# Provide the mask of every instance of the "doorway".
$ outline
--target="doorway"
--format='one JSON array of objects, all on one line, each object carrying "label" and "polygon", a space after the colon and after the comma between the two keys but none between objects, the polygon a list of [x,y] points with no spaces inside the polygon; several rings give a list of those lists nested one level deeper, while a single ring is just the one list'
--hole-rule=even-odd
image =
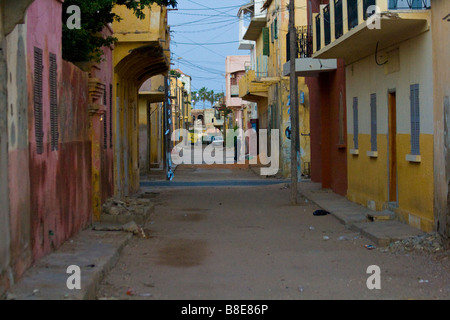
[{"label": "doorway", "polygon": [[396,120],[396,91],[392,90],[388,92],[388,144],[389,178],[389,202],[393,203],[397,203],[397,191],[398,187],[397,180],[397,152],[396,139],[397,135]]}]

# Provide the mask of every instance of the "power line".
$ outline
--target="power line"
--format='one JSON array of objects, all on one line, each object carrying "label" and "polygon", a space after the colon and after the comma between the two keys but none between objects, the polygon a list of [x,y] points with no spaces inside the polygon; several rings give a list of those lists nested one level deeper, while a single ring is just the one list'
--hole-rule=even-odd
[{"label": "power line", "polygon": [[201,46],[212,45],[219,45],[235,43],[239,43],[238,39],[237,41],[220,42],[210,43],[191,43],[183,42],[171,41],[176,44],[191,45],[197,45]]}]

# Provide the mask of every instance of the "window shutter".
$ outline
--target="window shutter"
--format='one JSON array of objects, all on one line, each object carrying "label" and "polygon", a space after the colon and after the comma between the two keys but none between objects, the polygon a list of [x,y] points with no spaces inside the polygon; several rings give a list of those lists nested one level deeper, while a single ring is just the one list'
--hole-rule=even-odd
[{"label": "window shutter", "polygon": [[354,143],[354,149],[358,149],[359,148],[358,137],[359,133],[358,122],[358,99],[359,98],[355,97],[353,99],[353,129],[354,139],[353,137]]},{"label": "window shutter", "polygon": [[278,39],[278,22],[277,18],[275,18],[274,23],[274,38],[277,39]]},{"label": "window shutter", "polygon": [[269,32],[269,28],[265,27],[263,28],[262,28],[263,46],[263,55],[268,56],[270,55],[270,47]]},{"label": "window shutter", "polygon": [[416,155],[420,155],[420,119],[419,96],[419,84],[414,84],[410,86],[410,94],[411,116],[411,154]]},{"label": "window shutter", "polygon": [[43,60],[42,49],[34,47],[34,52],[34,101],[34,114],[35,132],[36,150],[37,154],[43,154],[43,115],[42,111],[43,79],[42,75],[43,69]]},{"label": "window shutter", "polygon": [[58,127],[58,113],[57,106],[58,108],[57,99],[57,66],[56,55],[50,52],[49,59],[49,76],[50,98],[50,123],[51,145],[51,151],[57,151],[58,149],[59,132]]},{"label": "window shutter", "polygon": [[377,151],[377,119],[376,98],[376,94],[371,94],[370,98],[371,118],[371,151]]},{"label": "window shutter", "polygon": [[271,38],[271,42],[274,43],[274,25],[273,21],[270,28]]}]

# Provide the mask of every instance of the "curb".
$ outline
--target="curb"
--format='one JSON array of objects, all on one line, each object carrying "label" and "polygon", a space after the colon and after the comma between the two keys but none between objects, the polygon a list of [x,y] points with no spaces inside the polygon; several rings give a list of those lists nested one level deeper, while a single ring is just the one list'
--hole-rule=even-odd
[{"label": "curb", "polygon": [[359,233],[363,236],[374,242],[378,247],[387,247],[390,243],[423,234],[424,232],[400,221],[394,220],[369,221],[368,216],[374,214],[374,211],[352,202],[346,198],[328,190],[321,189],[321,187],[314,183],[304,182],[299,192],[304,196],[317,205],[327,211],[348,228]]},{"label": "curb", "polygon": [[[39,260],[34,266],[27,270],[20,281],[10,289],[6,299],[13,300],[94,300],[99,284],[107,273],[114,267],[118,260],[121,252],[124,247],[129,241],[133,235],[127,232],[105,231],[95,231],[90,229],[82,231],[76,236],[64,243],[58,250]],[[81,289],[77,289],[71,290],[67,288],[67,282],[72,273],[67,273],[67,268],[72,265],[77,265],[80,269]]]}]

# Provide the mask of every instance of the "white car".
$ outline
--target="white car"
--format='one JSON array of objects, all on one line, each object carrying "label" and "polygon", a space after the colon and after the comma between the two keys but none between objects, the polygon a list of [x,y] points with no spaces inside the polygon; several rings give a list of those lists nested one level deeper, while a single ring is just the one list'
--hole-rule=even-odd
[{"label": "white car", "polygon": [[211,142],[213,146],[223,146],[224,141],[223,138],[224,137],[219,136],[215,136],[211,138]]}]

